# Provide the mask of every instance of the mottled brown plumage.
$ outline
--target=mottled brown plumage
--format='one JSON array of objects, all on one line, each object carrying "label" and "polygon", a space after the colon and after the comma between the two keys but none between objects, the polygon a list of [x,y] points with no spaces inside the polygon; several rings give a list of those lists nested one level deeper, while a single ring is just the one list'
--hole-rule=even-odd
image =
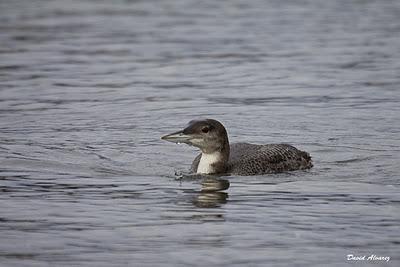
[{"label": "mottled brown plumage", "polygon": [[[274,173],[297,170],[308,169],[313,166],[310,155],[306,152],[299,150],[292,146],[287,144],[273,144],[259,145],[244,143],[235,143],[230,145],[230,156],[224,172],[239,175],[254,175]],[[194,160],[191,166],[191,172],[197,172],[197,168],[202,154],[199,154]]]}]

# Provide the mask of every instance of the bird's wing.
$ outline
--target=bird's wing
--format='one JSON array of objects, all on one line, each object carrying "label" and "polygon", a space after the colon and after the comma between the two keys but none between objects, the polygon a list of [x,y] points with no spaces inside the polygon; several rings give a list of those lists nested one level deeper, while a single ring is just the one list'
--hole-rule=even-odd
[{"label": "bird's wing", "polygon": [[231,173],[242,175],[250,175],[281,172],[286,171],[311,168],[312,167],[311,158],[309,154],[303,151],[297,149],[291,145],[283,144],[254,145],[250,144],[238,144],[238,146],[232,146],[231,152],[232,156],[230,158],[230,165]]}]

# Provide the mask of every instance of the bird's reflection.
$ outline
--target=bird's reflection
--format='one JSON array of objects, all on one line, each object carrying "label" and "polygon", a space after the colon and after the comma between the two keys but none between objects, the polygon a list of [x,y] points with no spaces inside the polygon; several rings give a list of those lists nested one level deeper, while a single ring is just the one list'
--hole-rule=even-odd
[{"label": "bird's reflection", "polygon": [[225,192],[220,192],[229,188],[230,184],[228,180],[214,177],[207,177],[202,180],[201,183],[202,188],[198,195],[195,198],[193,202],[196,207],[207,208],[211,208],[218,207],[227,202],[228,194]]}]

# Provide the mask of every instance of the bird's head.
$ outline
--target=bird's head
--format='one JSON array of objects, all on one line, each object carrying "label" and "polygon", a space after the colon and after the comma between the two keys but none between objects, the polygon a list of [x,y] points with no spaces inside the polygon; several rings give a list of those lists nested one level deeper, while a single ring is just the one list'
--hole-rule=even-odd
[{"label": "bird's head", "polygon": [[194,120],[190,121],[186,127],[182,130],[164,136],[160,139],[171,142],[178,143],[185,143],[197,147],[204,153],[210,154],[218,151],[222,151],[228,144],[229,146],[227,132],[224,126],[218,121],[211,119],[204,119],[202,120]]}]

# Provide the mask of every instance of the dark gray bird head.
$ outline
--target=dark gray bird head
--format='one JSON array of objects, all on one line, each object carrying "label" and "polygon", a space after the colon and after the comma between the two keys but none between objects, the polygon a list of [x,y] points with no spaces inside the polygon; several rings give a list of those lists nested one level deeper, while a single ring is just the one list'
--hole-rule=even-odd
[{"label": "dark gray bird head", "polygon": [[162,137],[161,139],[171,142],[178,143],[184,143],[200,148],[201,152],[209,154],[218,151],[222,151],[229,148],[228,136],[225,127],[219,122],[215,120],[211,119],[206,119],[202,120],[194,120],[190,121],[186,128],[180,131],[169,134]]}]

